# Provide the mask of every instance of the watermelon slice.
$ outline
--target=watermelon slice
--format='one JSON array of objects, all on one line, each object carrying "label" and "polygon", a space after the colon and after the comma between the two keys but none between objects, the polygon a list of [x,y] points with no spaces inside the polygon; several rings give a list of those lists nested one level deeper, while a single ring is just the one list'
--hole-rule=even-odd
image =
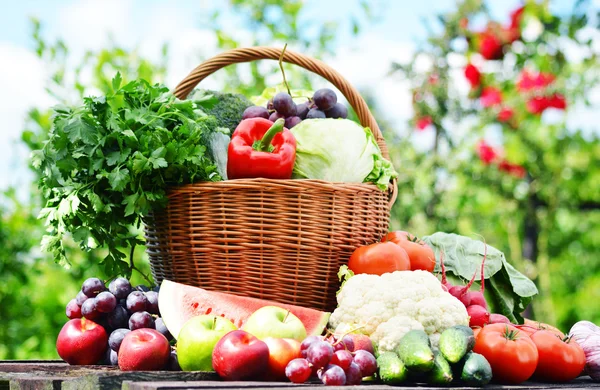
[{"label": "watermelon slice", "polygon": [[330,313],[298,306],[260,299],[246,297],[225,293],[210,291],[199,288],[177,283],[167,280],[163,280],[159,292],[159,309],[164,322],[170,333],[176,338],[186,321],[195,316],[209,314],[221,316],[231,320],[239,329],[254,311],[264,306],[278,306],[288,310],[299,318],[305,326],[308,335],[321,335],[328,322]]}]

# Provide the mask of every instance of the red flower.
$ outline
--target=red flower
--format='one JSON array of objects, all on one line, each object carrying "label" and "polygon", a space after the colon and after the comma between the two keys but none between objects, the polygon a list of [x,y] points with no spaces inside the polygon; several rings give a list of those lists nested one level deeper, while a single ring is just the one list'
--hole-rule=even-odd
[{"label": "red flower", "polygon": [[509,107],[505,107],[500,110],[500,111],[497,116],[498,121],[503,122],[508,122],[513,117],[514,113],[514,111]]},{"label": "red flower", "polygon": [[483,107],[488,108],[500,104],[502,101],[502,95],[500,90],[494,87],[485,87],[482,92],[480,97],[481,103]]},{"label": "red flower", "polygon": [[510,22],[509,26],[504,28],[503,30],[505,37],[505,42],[512,43],[517,40],[521,39],[521,30],[520,26],[524,10],[523,6],[511,12],[510,18]]},{"label": "red flower", "polygon": [[522,7],[518,8],[511,12],[510,17],[511,20],[510,27],[515,28],[519,28],[521,23],[524,10],[524,6],[520,6]]},{"label": "red flower", "polygon": [[464,17],[462,18],[461,18],[459,22],[459,26],[462,30],[466,30],[468,27],[469,22],[468,18]]},{"label": "red flower", "polygon": [[550,96],[537,96],[533,97],[526,102],[526,107],[529,112],[533,114],[539,115],[548,108],[550,107],[563,110],[566,109],[567,104],[565,99],[563,95],[558,94],[554,94]]},{"label": "red flower", "polygon": [[499,170],[509,174],[510,175],[520,179],[524,178],[527,172],[524,167],[520,165],[511,163],[506,160],[502,160],[498,165]]},{"label": "red flower", "polygon": [[503,49],[503,43],[497,35],[492,31],[488,29],[488,30],[479,34],[479,52],[485,59],[490,60],[495,60],[500,59],[504,56]]},{"label": "red flower", "polygon": [[434,122],[430,116],[423,116],[425,117],[418,118],[416,121],[416,125],[418,129],[422,131],[424,130]]},{"label": "red flower", "polygon": [[499,152],[492,146],[488,144],[485,140],[482,140],[478,143],[477,148],[478,154],[480,159],[485,165],[489,165],[496,160],[499,156]]},{"label": "red flower", "polygon": [[565,110],[567,106],[566,100],[565,99],[563,95],[559,94],[555,94],[549,98],[549,107],[552,107],[558,109]]},{"label": "red flower", "polygon": [[465,67],[464,74],[466,78],[469,82],[471,86],[472,89],[478,87],[481,83],[481,74],[477,67],[476,67],[472,64],[470,63]]},{"label": "red flower", "polygon": [[555,76],[551,73],[539,72],[541,73],[532,73],[524,69],[521,74],[517,83],[517,89],[522,92],[539,89],[543,89],[549,85],[555,80]]},{"label": "red flower", "polygon": [[527,101],[526,106],[527,109],[530,113],[539,115],[540,114],[547,108],[549,107],[548,102],[548,98],[543,96],[535,96],[537,97],[533,97]]},{"label": "red flower", "polygon": [[429,84],[433,85],[437,85],[439,81],[439,75],[435,73],[434,73],[430,75],[428,80]]}]

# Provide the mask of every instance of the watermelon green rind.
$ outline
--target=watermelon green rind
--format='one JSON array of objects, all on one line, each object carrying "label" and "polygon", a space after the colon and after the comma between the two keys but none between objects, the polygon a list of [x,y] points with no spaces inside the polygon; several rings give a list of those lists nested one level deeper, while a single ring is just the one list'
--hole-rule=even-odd
[{"label": "watermelon green rind", "polygon": [[222,316],[232,321],[237,327],[241,328],[246,319],[255,311],[264,306],[278,306],[288,310],[299,318],[305,326],[308,335],[321,335],[327,324],[331,313],[298,306],[260,299],[246,297],[225,293],[210,291],[166,280],[162,280],[159,294],[159,309],[165,325],[171,334],[176,338],[186,321],[195,316],[207,314]]}]

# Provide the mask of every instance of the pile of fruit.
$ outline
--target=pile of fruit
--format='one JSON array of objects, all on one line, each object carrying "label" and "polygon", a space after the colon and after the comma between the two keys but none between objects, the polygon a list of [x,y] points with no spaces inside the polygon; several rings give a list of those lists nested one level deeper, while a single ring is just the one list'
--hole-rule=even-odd
[{"label": "pile of fruit", "polygon": [[[111,281],[107,288],[104,282],[97,278],[90,278],[84,281],[76,297],[66,305],[66,314],[70,321],[66,323],[57,339],[57,352],[69,364],[102,364],[119,366],[123,369],[136,368],[140,364],[144,369],[151,370],[164,369],[179,370],[176,352],[169,343],[173,338],[161,318],[158,303],[158,288],[151,290],[142,284],[133,288],[129,280],[120,277]],[[148,361],[139,346],[145,344],[152,345],[153,352],[148,354],[154,359]]]},{"label": "pile of fruit", "polygon": [[346,106],[341,103],[337,102],[337,96],[333,90],[326,88],[316,90],[312,98],[308,98],[307,102],[296,104],[290,94],[285,92],[279,92],[273,98],[268,101],[266,107],[258,106],[250,106],[243,112],[242,119],[256,118],[261,117],[270,120],[272,123],[281,118],[285,119],[285,127],[291,129],[305,119],[341,118],[346,119],[348,114]]},{"label": "pile of fruit", "polygon": [[[117,278],[107,284],[96,277],[85,280],[79,293],[66,306],[67,321],[57,338],[57,352],[69,364],[111,364],[123,370],[161,370],[214,371],[224,380],[288,380],[299,384],[310,381],[336,386],[360,384],[364,377],[388,384],[410,383],[415,384],[483,386],[491,381],[516,384],[532,378],[552,382],[569,382],[585,370],[593,379],[600,379],[600,329],[593,324],[577,323],[568,336],[548,325],[529,322],[521,316],[537,292],[535,284],[509,264],[502,252],[476,239],[440,232],[420,239],[407,232],[391,232],[380,242],[357,248],[339,272],[342,284],[337,296],[337,308],[330,313],[284,303],[237,296],[163,280],[159,288],[133,287],[127,279]],[[180,185],[199,180],[208,181],[250,178],[327,180],[331,182],[372,183],[384,192],[397,174],[390,162],[384,158],[370,130],[347,118],[348,110],[331,89],[297,93],[267,89],[254,106],[245,96],[197,91],[186,101],[178,101],[165,87],[138,80],[123,86],[119,75],[113,82],[115,93],[102,99],[86,99],[83,107],[56,111],[52,133],[37,165],[45,173],[42,188],[55,194],[42,213],[50,225],[45,248],[60,257],[65,255],[61,243],[64,232],[78,232],[82,220],[90,233],[79,244],[87,249],[92,236],[99,247],[119,237],[119,243],[137,243],[126,226],[134,225],[156,205],[165,205],[167,185]],[[68,136],[70,123],[94,123],[84,138]],[[55,164],[64,155],[80,156],[70,164]],[[115,245],[109,245],[109,257],[122,258]],[[92,156],[85,155],[91,144],[98,153]],[[64,203],[75,205],[63,214]]]},{"label": "pile of fruit", "polygon": [[[359,248],[339,274],[344,280],[338,295],[338,308],[332,313],[286,304],[210,291],[165,280],[153,290],[140,286],[134,287],[124,278],[113,279],[107,287],[97,277],[86,280],[76,298],[68,302],[66,313],[70,319],[59,334],[56,346],[60,356],[70,364],[113,364],[124,370],[157,370],[214,371],[224,380],[290,381],[295,383],[316,382],[338,386],[359,384],[366,378],[391,385],[412,384],[483,386],[490,382],[517,384],[530,379],[563,383],[578,377],[584,371],[597,380],[600,328],[590,323],[576,324],[568,336],[548,325],[527,320],[522,324],[507,318],[515,314],[503,308],[505,314],[490,314],[484,282],[502,283],[501,275],[492,275],[484,265],[498,262],[496,249],[483,243],[466,245],[458,251],[461,257],[470,258],[472,249],[482,261],[476,266],[480,289],[470,292],[475,276],[464,286],[451,285],[446,277],[457,274],[455,254],[448,251],[446,261],[436,246],[450,239],[466,244],[466,238],[438,233],[421,240],[405,232],[393,232],[380,244]],[[439,268],[442,275],[438,278],[432,271]]]}]

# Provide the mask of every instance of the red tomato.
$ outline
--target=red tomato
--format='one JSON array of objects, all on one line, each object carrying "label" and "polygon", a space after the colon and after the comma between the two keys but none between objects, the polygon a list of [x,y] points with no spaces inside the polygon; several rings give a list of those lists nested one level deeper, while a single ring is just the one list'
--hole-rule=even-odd
[{"label": "red tomato", "polygon": [[563,332],[559,329],[551,325],[542,322],[530,320],[530,319],[525,318],[524,321],[524,325],[536,328],[538,330],[549,330],[554,332],[559,335],[560,335],[561,338],[565,336]]},{"label": "red tomato", "polygon": [[384,242],[392,242],[402,247],[408,254],[410,261],[411,270],[427,270],[425,271],[433,272],[436,263],[434,251],[422,241],[415,236],[407,232],[401,231],[396,231],[387,234],[382,240]]},{"label": "red tomato", "polygon": [[485,325],[479,333],[475,343],[474,352],[481,354],[487,359],[491,366],[494,380],[502,383],[517,384],[529,379],[533,374],[536,368],[539,358],[537,348],[531,338],[512,325],[500,323],[496,324]]},{"label": "red tomato", "polygon": [[356,274],[362,273],[380,275],[391,272],[410,270],[410,261],[408,255],[404,249],[397,245],[389,242],[385,242],[359,247],[354,251],[349,260],[348,267]]},{"label": "red tomato", "polygon": [[567,382],[572,380],[579,376],[585,367],[586,359],[585,354],[581,346],[571,338],[564,340],[553,331],[547,330],[539,330],[530,336],[538,350],[539,356],[538,364],[534,374],[535,379],[551,382]]}]

